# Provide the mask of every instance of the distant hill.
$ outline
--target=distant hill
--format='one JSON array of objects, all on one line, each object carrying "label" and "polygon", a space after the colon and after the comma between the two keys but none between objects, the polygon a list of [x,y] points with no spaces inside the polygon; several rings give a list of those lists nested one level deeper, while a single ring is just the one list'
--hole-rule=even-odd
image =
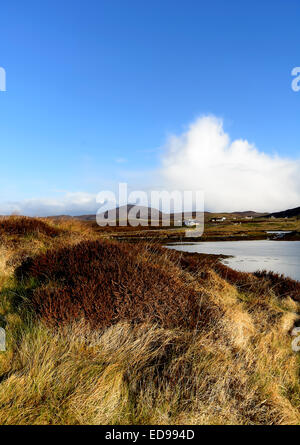
[{"label": "distant hill", "polygon": [[268,218],[272,217],[277,218],[285,218],[296,217],[300,217],[300,207],[296,207],[298,208],[289,209],[284,211],[272,213],[267,215]]},{"label": "distant hill", "polygon": [[71,218],[73,218],[73,216],[67,215],[55,215],[53,216],[49,216],[45,217],[53,220],[73,219]]},{"label": "distant hill", "polygon": [[[148,215],[149,220],[153,211],[152,216],[154,220],[159,221],[170,218],[172,222],[182,219],[196,218],[196,212],[188,212],[184,214],[180,212],[176,213],[172,213],[168,215],[158,210],[140,206],[141,212]],[[252,211],[230,212],[221,212],[217,213],[205,211],[204,214],[206,220],[212,217],[220,217],[224,216],[228,217],[232,216],[233,217],[242,218],[248,216],[257,217],[266,216],[268,213],[260,213]],[[90,215],[82,215],[74,217],[75,218],[84,221],[96,221],[96,217],[95,213]],[[121,209],[123,211],[127,206],[127,215],[135,205],[131,204],[116,209],[116,219],[119,221],[120,217]],[[104,212],[107,218],[108,212]]]},{"label": "distant hill", "polygon": [[[127,211],[127,215],[133,207],[138,207],[139,209],[140,215],[144,215],[143,214],[147,215],[147,219],[150,219],[151,215],[153,219],[158,221],[163,219],[163,218],[167,216],[165,215],[160,211],[156,209],[153,209],[142,206],[136,206],[132,204],[129,204],[129,205],[116,208],[116,218],[117,220],[122,219],[122,213]],[[81,215],[73,218],[75,218],[84,221],[96,221],[96,216],[95,214],[93,215]],[[108,216],[108,211],[106,211],[101,214],[101,215],[105,215],[106,219]],[[139,214],[137,214],[137,218],[139,219]],[[120,217],[121,214],[121,219]]]}]

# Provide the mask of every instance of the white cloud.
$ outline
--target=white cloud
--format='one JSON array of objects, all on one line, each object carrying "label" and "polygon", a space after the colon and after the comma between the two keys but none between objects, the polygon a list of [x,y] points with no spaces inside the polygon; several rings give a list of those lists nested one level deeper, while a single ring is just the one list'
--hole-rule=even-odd
[{"label": "white cloud", "polygon": [[300,161],[283,158],[275,155],[271,156],[260,151],[252,144],[245,140],[230,140],[229,135],[224,132],[222,120],[212,116],[206,116],[198,119],[190,126],[186,132],[178,136],[172,136],[168,139],[164,152],[160,174],[166,188],[183,190],[196,189],[204,190],[205,196],[206,209],[214,211],[233,211],[237,210],[274,211],[300,206]]},{"label": "white cloud", "polygon": [[[286,159],[275,155],[271,156],[260,151],[252,144],[245,140],[237,140],[231,141],[229,135],[224,132],[222,120],[212,116],[205,116],[198,119],[188,127],[187,131],[180,135],[174,135],[170,137],[165,145],[160,168],[155,171],[127,171],[125,175],[128,181],[129,190],[143,190],[149,193],[152,188],[156,190],[159,183],[159,189],[172,190],[203,190],[205,194],[205,206],[207,210],[216,211],[241,211],[245,210],[266,211],[276,211],[300,206],[300,160]],[[0,214],[18,213],[31,216],[95,214],[100,206],[96,201],[96,194],[81,192],[62,192],[60,197],[54,199],[50,198],[30,199],[18,202],[12,202],[0,203]],[[112,187],[112,191],[116,191],[117,184],[111,183],[106,189]],[[122,163],[126,159],[120,158],[116,162]],[[127,180],[122,177],[122,183]]]},{"label": "white cloud", "polygon": [[95,214],[99,206],[96,202],[96,195],[82,192],[78,192],[76,193],[65,193],[63,197],[59,199],[54,199],[46,198],[25,200],[20,202],[8,202],[0,205],[0,214],[7,214],[16,213],[24,215],[33,216],[66,215]]}]

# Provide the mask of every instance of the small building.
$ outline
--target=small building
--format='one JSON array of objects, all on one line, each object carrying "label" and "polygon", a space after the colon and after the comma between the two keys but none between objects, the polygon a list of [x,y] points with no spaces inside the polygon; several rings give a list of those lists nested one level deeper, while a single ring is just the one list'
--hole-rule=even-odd
[{"label": "small building", "polygon": [[187,227],[194,227],[200,225],[200,224],[197,220],[191,219],[186,219],[188,220],[184,220],[184,225]]}]

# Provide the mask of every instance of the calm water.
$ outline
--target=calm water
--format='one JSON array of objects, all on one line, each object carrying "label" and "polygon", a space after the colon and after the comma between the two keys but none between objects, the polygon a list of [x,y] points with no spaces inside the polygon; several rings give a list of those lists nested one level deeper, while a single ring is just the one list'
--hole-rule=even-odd
[{"label": "calm water", "polygon": [[222,262],[232,268],[240,271],[251,272],[259,270],[265,270],[272,271],[283,274],[299,281],[300,281],[300,241],[282,241],[259,240],[255,241],[234,241],[212,242],[200,242],[169,245],[168,248],[175,249],[181,251],[215,254],[232,255],[233,257],[222,260]]}]

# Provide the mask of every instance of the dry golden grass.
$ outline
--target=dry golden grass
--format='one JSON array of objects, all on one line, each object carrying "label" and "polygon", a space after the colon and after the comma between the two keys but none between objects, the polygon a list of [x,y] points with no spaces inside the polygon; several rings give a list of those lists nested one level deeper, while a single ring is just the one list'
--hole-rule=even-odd
[{"label": "dry golden grass", "polygon": [[300,424],[300,410],[299,356],[291,350],[291,331],[298,317],[299,303],[287,297],[282,299],[266,286],[261,286],[262,293],[258,294],[254,288],[243,292],[208,266],[206,271],[181,267],[182,260],[173,253],[151,246],[140,246],[136,260],[138,264],[150,263],[159,267],[162,273],[171,273],[187,287],[196,292],[203,307],[210,308],[210,316],[206,324],[195,330],[177,328],[169,329],[154,323],[135,324],[129,321],[120,322],[105,329],[92,329],[85,320],[67,324],[57,328],[48,327],[41,321],[14,306],[8,290],[16,285],[13,270],[24,258],[55,248],[70,246],[82,241],[95,239],[96,235],[86,226],[74,221],[47,222],[46,223],[63,229],[61,234],[53,240],[40,233],[34,240],[24,237],[1,239],[0,284],[1,288],[0,315],[5,316],[8,339],[7,351],[0,354],[0,424],[263,424]]},{"label": "dry golden grass", "polygon": [[127,323],[118,324],[101,333],[91,331],[82,323],[54,332],[39,324],[24,332],[10,359],[10,368],[0,384],[0,424],[180,424],[295,424],[299,423],[299,390],[297,357],[291,351],[289,337],[282,339],[283,333],[276,328],[270,328],[267,332],[253,335],[246,344],[237,346],[226,332],[220,336],[219,327],[202,334],[189,333],[178,330],[168,330],[149,325],[134,327]]}]

